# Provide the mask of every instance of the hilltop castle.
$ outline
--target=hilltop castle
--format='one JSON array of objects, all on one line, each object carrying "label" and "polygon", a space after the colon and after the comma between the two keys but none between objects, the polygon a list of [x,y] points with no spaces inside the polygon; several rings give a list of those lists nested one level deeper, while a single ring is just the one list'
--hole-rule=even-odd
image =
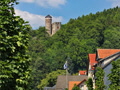
[{"label": "hilltop castle", "polygon": [[61,27],[61,22],[56,22],[52,23],[52,17],[49,15],[48,14],[45,18],[45,28],[50,36],[51,36],[57,32]]}]

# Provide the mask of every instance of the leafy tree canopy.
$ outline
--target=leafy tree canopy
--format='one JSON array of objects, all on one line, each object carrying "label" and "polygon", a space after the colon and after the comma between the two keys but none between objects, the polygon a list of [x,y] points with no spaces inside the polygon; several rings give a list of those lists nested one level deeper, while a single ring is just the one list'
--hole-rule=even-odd
[{"label": "leafy tree canopy", "polygon": [[18,16],[15,16],[14,9],[14,4],[19,4],[15,1],[17,0],[3,0],[1,1],[0,2],[0,90],[27,90],[28,88],[29,81],[28,81],[30,78],[30,69],[29,71],[30,60],[26,53],[27,51],[29,37],[28,32],[30,28],[30,27],[23,19]]},{"label": "leafy tree canopy", "polygon": [[53,71],[47,75],[46,74],[46,78],[42,79],[40,84],[38,86],[39,89],[43,89],[43,87],[47,86],[48,87],[52,87],[56,84],[57,78],[59,75],[65,75],[66,71],[64,70],[56,70],[58,71]]}]

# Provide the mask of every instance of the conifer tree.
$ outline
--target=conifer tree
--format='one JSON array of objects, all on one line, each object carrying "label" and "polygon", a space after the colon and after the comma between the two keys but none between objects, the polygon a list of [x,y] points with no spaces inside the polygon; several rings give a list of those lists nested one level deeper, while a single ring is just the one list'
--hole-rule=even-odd
[{"label": "conifer tree", "polygon": [[89,90],[93,90],[93,83],[92,78],[89,78],[87,82],[86,81],[88,89]]},{"label": "conifer tree", "polygon": [[30,73],[29,66],[30,60],[28,56],[26,55],[28,42],[28,35],[29,25],[27,25],[25,21],[21,18],[19,16],[15,16],[14,7],[12,7],[16,4],[18,4],[16,0],[1,0],[0,3],[0,90],[27,90],[28,88],[28,81],[30,77],[29,71]]},{"label": "conifer tree", "polygon": [[96,71],[97,71],[95,75],[97,79],[96,78],[95,86],[96,84],[96,89],[94,90],[104,90],[105,89],[104,80],[104,74],[105,74],[102,68],[101,67],[97,67]]},{"label": "conifer tree", "polygon": [[111,72],[108,76],[110,81],[111,81],[111,84],[109,86],[109,90],[119,90],[120,88],[120,59],[116,60],[118,61],[114,61],[113,60],[112,65],[113,69],[112,67]]}]

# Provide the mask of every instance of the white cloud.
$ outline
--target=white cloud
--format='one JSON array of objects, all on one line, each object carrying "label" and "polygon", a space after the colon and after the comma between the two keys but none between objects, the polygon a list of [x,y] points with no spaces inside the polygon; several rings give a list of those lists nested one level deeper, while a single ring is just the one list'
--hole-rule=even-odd
[{"label": "white cloud", "polygon": [[120,0],[107,0],[110,1],[112,3],[112,7],[120,6]]},{"label": "white cloud", "polygon": [[20,0],[20,2],[33,3],[35,3],[43,7],[59,7],[60,5],[64,5],[65,4],[67,0]]},{"label": "white cloud", "polygon": [[34,2],[34,0],[18,0],[21,2],[25,2],[30,3]]},{"label": "white cloud", "polygon": [[[38,15],[30,13],[26,11],[22,11],[17,9],[15,9],[15,12],[17,16],[21,16],[21,19],[22,17],[25,21],[29,21],[29,22],[33,29],[36,29],[41,26],[45,26],[45,16],[41,15]],[[64,19],[60,16],[58,17],[53,17],[53,22],[62,22],[63,20]]]}]

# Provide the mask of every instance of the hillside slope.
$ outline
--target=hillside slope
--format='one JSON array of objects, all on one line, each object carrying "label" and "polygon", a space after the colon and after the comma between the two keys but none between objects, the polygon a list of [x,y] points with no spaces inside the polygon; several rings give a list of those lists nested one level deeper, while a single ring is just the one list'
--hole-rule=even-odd
[{"label": "hillside slope", "polygon": [[96,52],[96,48],[120,48],[120,8],[116,7],[111,9],[105,10],[102,12],[98,12],[95,14],[90,14],[86,16],[79,17],[75,19],[70,19],[68,23],[63,25],[62,26],[61,30],[60,30],[55,34],[51,37],[46,33],[44,27],[42,27],[37,30],[32,30],[30,33],[31,36],[29,44],[29,53],[33,61],[31,65],[31,66],[33,69],[33,73],[34,75],[37,70],[40,71],[36,74],[39,76],[34,76],[38,78],[36,81],[40,80],[40,79],[44,78],[45,74],[43,73],[46,73],[60,69],[63,69],[63,66],[67,58],[70,57],[69,62],[70,62],[69,69],[70,67],[69,71],[70,73],[74,73],[78,72],[78,70],[86,69],[87,65],[87,58],[88,53],[94,53]]}]

